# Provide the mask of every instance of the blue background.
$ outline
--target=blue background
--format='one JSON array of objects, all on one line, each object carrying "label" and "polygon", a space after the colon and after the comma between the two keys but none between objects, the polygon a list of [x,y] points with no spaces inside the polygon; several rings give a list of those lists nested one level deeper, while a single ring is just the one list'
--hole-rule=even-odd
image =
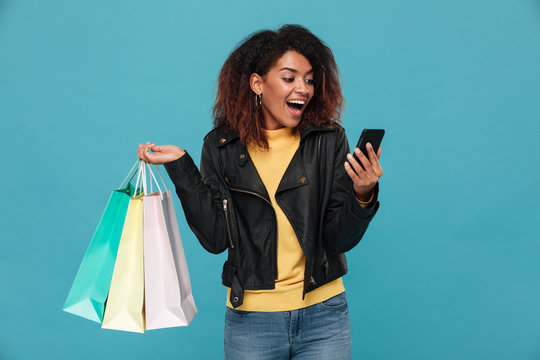
[{"label": "blue background", "polygon": [[267,1],[52,1],[0,0],[0,139],[3,150],[0,270],[0,359],[144,359],[156,354],[159,359],[221,359],[226,289],[219,282],[224,255],[207,254],[187,227],[177,198],[176,205],[199,313],[189,327],[157,330],[142,335],[100,329],[98,324],[60,311],[111,190],[119,184],[136,158],[137,143],[177,144],[188,150],[198,163],[203,136],[211,129],[211,111],[218,71],[233,47],[251,32],[288,23],[304,24],[332,48],[341,71],[347,105],[343,120],[352,146],[363,128],[386,128],[383,144],[380,209],[363,241],[348,254],[350,272],[344,279],[352,317],[353,359],[540,359],[540,271],[539,212],[540,58],[540,2],[531,0],[477,0],[471,1],[377,0],[317,2]]}]

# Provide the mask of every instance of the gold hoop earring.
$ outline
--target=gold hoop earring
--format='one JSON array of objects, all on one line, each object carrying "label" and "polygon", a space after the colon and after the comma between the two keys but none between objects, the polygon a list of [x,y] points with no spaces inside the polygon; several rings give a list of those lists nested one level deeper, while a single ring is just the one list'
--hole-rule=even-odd
[{"label": "gold hoop earring", "polygon": [[255,99],[255,104],[257,108],[260,108],[262,104],[262,94],[256,94]]}]

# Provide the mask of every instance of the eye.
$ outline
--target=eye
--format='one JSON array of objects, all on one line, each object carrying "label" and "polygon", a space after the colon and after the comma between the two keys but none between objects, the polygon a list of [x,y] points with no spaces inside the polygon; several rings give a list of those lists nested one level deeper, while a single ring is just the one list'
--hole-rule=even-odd
[{"label": "eye", "polygon": [[312,79],[306,79],[305,82],[311,85],[315,84],[314,83],[314,80]]},{"label": "eye", "polygon": [[283,78],[284,81],[289,82],[293,82],[294,80],[294,78]]}]

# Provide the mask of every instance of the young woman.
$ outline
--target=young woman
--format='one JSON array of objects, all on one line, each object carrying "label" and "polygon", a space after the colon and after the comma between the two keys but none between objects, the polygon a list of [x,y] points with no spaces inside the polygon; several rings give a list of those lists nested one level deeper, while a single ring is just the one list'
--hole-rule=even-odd
[{"label": "young woman", "polygon": [[174,145],[139,144],[138,156],[149,163],[164,164],[180,198],[187,221],[204,248],[213,253],[229,252],[222,273],[223,284],[228,287],[225,326],[224,352],[226,359],[350,359],[351,349],[349,314],[342,279],[347,270],[345,253],[360,241],[378,208],[378,181],[382,173],[378,155],[368,146],[369,159],[355,149],[363,167],[351,156],[340,118],[343,103],[338,70],[331,50],[307,29],[296,25],[285,25],[277,31],[261,31],[244,40],[228,57],[219,75],[217,96],[213,112],[215,128],[205,137],[199,171],[188,153]]}]

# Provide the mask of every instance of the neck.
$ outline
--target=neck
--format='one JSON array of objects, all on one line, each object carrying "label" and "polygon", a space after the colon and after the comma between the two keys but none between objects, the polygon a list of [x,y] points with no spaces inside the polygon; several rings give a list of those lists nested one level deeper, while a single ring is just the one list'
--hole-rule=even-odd
[{"label": "neck", "polygon": [[277,130],[285,127],[284,125],[278,124],[268,126],[268,124],[265,124],[265,127],[264,125],[263,130]]}]

